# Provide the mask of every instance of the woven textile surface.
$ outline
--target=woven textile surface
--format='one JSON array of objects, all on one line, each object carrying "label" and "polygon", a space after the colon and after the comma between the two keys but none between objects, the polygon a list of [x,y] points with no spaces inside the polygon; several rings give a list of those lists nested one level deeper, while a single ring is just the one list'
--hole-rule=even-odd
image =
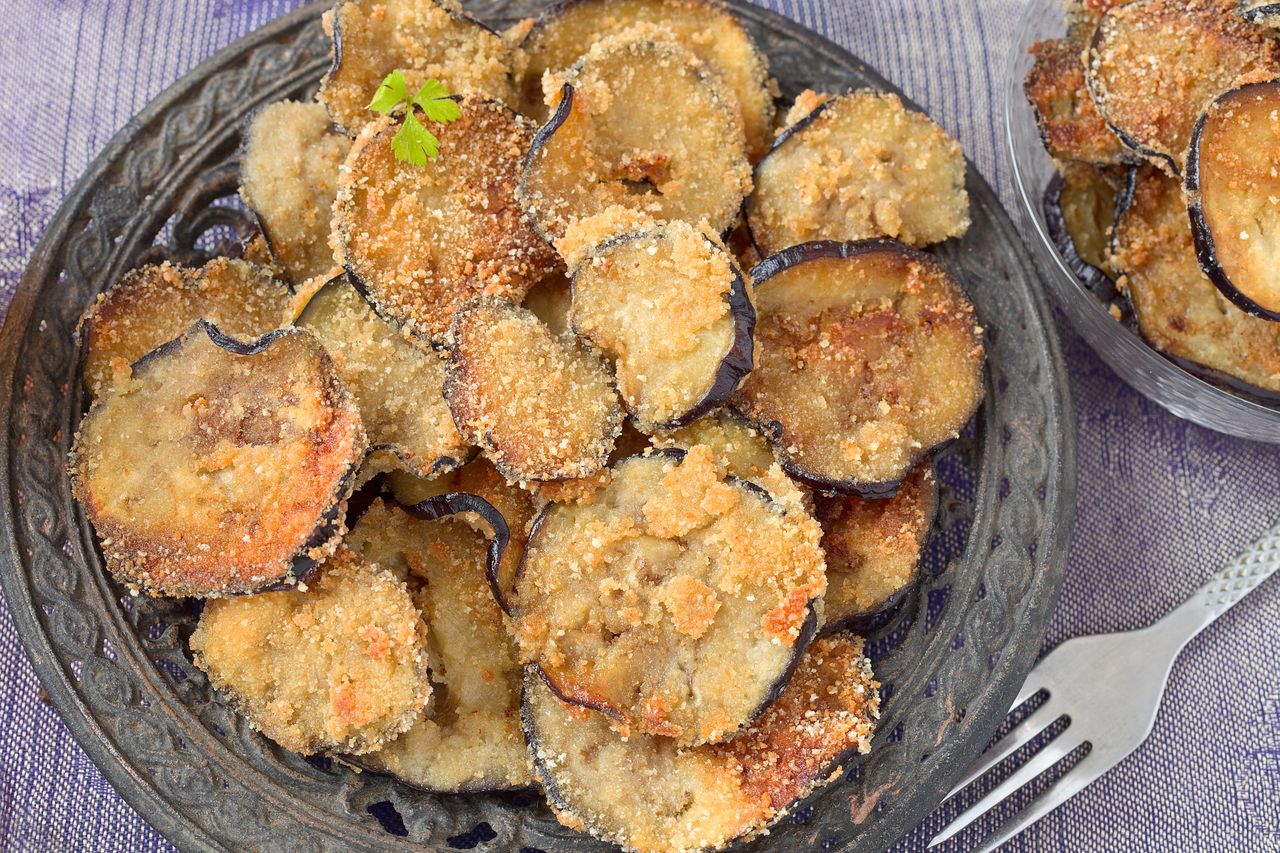
[{"label": "woven textile surface", "polygon": [[[1046,650],[1073,635],[1140,628],[1170,609],[1280,515],[1280,448],[1235,440],[1180,422],[1127,388],[1066,327],[1062,329],[1077,414],[1078,518],[1062,596],[1045,641]],[[1194,641],[1179,661],[1152,737],[1138,752],[1006,849],[1044,851],[1280,850],[1280,587],[1273,579]],[[300,4],[294,0],[8,0],[0,32],[0,305],[7,305],[32,250],[62,197],[92,158],[133,114],[178,76],[239,36]],[[1017,0],[771,0],[765,4],[840,43],[894,81],[954,135],[1012,211],[1010,171],[1002,143],[1003,73],[1020,10]],[[0,851],[143,851],[172,849],[107,786],[45,703],[7,614],[0,615]],[[922,829],[902,840],[899,850],[922,850],[929,834]]]}]

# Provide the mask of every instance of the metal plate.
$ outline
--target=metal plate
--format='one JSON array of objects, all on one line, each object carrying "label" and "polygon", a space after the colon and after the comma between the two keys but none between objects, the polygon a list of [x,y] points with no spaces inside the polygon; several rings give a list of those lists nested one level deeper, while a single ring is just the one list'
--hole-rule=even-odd
[{"label": "metal plate", "polygon": [[[185,650],[194,617],[189,603],[132,598],[106,576],[89,526],[70,496],[64,458],[83,407],[73,329],[94,296],[143,258],[165,256],[192,261],[227,248],[249,222],[233,203],[238,137],[244,117],[262,102],[312,93],[328,61],[315,4],[288,15],[239,41],[188,74],[127,123],[65,200],[33,256],[6,320],[0,345],[0,409],[5,419],[0,486],[4,594],[39,677],[73,734],[118,791],[155,827],[185,850],[337,851],[477,849],[488,851],[613,849],[557,825],[537,795],[432,796],[319,760],[305,761],[262,739],[215,696]],[[938,458],[943,505],[919,589],[869,643],[886,699],[874,751],[753,846],[761,851],[882,849],[928,814],[992,734],[1037,655],[1044,626],[1060,587],[1074,494],[1073,426],[1062,361],[1039,286],[1020,241],[990,189],[970,165],[973,224],[966,238],[937,247],[936,253],[962,279],[988,331],[987,399],[970,429]],[[788,99],[803,88],[892,87],[847,52],[776,14],[731,0],[764,49]],[[537,2],[490,2],[467,7],[490,23],[503,24],[537,9]]]}]

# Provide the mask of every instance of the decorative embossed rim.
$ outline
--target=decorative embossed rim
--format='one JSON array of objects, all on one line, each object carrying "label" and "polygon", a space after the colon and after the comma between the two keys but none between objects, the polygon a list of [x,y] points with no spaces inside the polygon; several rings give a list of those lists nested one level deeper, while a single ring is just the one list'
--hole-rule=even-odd
[{"label": "decorative embossed rim", "polygon": [[[213,737],[143,650],[114,587],[101,572],[88,525],[71,500],[62,461],[79,411],[71,323],[95,290],[118,277],[131,258],[118,248],[157,230],[195,175],[202,150],[233,138],[244,112],[318,78],[326,66],[315,20],[323,7],[313,3],[245,37],[183,77],[122,128],[69,194],[34,252],[0,335],[0,410],[5,418],[0,524],[4,553],[0,582],[33,666],[69,728],[110,782],[158,830],[183,849],[441,850],[450,821],[492,821],[499,836],[489,848],[611,849],[542,819],[523,817],[501,798],[440,802],[428,808],[425,843],[369,831],[371,819],[355,810],[382,797],[371,781],[317,777],[300,763],[259,767]],[[807,819],[780,824],[756,849],[882,850],[931,812],[994,732],[1039,652],[1043,629],[1060,587],[1074,496],[1073,426],[1061,353],[1027,254],[993,194],[970,164],[969,186],[977,232],[936,254],[965,280],[989,329],[989,394],[978,419],[976,511],[962,557],[927,582],[901,627],[912,662],[886,703],[877,748],[856,777],[816,795],[805,807]],[[775,13],[735,0],[727,1],[764,44],[773,64],[798,71],[782,82],[793,91],[824,69],[823,83],[894,89],[841,48]],[[487,0],[471,8],[490,20],[538,6],[528,0]],[[226,92],[259,80],[246,99],[228,104]],[[936,728],[893,738],[899,725],[924,722]],[[931,621],[929,606],[944,585],[950,597]]]}]

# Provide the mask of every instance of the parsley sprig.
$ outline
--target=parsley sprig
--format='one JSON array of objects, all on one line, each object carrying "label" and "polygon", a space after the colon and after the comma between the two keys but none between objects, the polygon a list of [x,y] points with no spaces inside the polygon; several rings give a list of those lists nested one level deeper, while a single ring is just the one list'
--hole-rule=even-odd
[{"label": "parsley sprig", "polygon": [[427,160],[438,158],[440,151],[440,140],[416,117],[415,106],[431,121],[444,124],[457,120],[461,114],[460,109],[443,83],[435,79],[429,79],[411,96],[403,72],[397,69],[388,74],[379,86],[367,108],[383,115],[390,115],[404,104],[404,119],[401,127],[392,140],[392,149],[397,159],[423,167]]}]

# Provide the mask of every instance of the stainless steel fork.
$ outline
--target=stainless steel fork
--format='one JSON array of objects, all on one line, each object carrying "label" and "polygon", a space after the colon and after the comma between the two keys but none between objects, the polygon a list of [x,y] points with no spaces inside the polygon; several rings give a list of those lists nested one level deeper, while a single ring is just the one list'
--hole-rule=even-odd
[{"label": "stainless steel fork", "polygon": [[973,803],[930,842],[930,848],[943,843],[1086,743],[1091,750],[1037,798],[984,841],[981,851],[991,851],[1040,819],[1134,752],[1151,732],[1172,665],[1185,644],[1280,567],[1280,523],[1269,530],[1179,607],[1151,626],[1137,631],[1074,638],[1058,646],[1033,669],[1013,706],[1014,711],[1042,690],[1048,693],[1046,700],[982,755],[968,774],[948,795],[948,800],[1066,716],[1067,727],[986,795]]}]

